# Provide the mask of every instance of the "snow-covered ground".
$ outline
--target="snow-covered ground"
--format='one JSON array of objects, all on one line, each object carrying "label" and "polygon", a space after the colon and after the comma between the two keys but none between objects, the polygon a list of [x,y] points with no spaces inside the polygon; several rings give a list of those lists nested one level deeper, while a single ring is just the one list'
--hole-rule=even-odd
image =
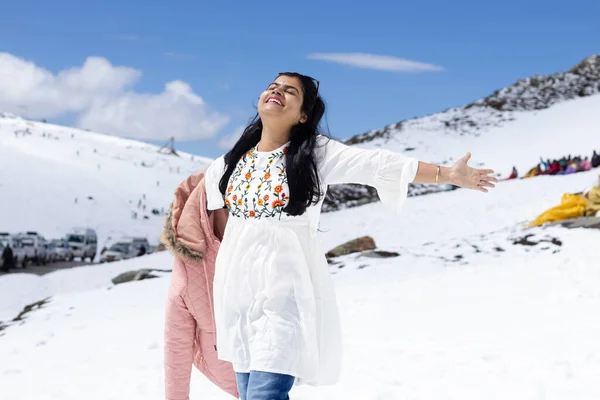
[{"label": "snow-covered ground", "polygon": [[27,274],[23,273],[0,276],[0,321],[8,321],[17,315],[25,305],[33,303],[47,297],[51,297],[58,294],[62,295],[72,293],[106,288],[111,279],[123,272],[144,268],[162,270],[169,270],[172,266],[172,258],[167,252],[160,252],[151,256],[93,266],[60,270],[43,275]]},{"label": "snow-covered ground", "polygon": [[[347,256],[330,267],[337,290],[344,332],[344,368],[339,384],[327,388],[295,387],[290,395],[296,400],[321,399],[441,399],[592,400],[600,397],[600,230],[552,228],[523,229],[523,225],[551,206],[558,204],[563,193],[581,191],[598,183],[598,169],[586,173],[501,182],[490,194],[461,190],[409,198],[399,217],[379,203],[323,214],[319,234],[326,250],[350,239],[370,234],[381,250],[400,252],[399,257],[383,259]],[[163,252],[124,262],[83,267],[37,276],[23,274],[0,276],[0,319],[9,325],[0,332],[0,398],[10,400],[163,399],[163,321],[169,273],[161,273],[159,278],[114,286],[110,280],[121,272],[142,268],[170,269],[173,259],[169,253]],[[65,128],[4,118],[0,120],[0,230],[17,231],[35,228],[51,238],[74,226],[95,226],[102,239],[119,234],[143,234],[157,240],[163,217],[150,215],[148,220],[130,218],[142,194],[146,194],[147,209],[167,207],[177,182],[210,161],[186,154],[179,158],[155,153],[157,148],[136,142]],[[399,132],[385,147],[400,150],[405,144],[417,147],[413,154],[425,160],[456,158],[468,150],[488,166],[507,172],[513,164],[523,171],[541,157],[559,157],[565,154],[590,154],[598,142],[600,95],[560,103],[542,111],[516,114],[514,120],[476,136],[461,137],[423,129]],[[191,399],[224,399],[231,398],[194,370]],[[26,304],[50,297],[48,304],[27,314],[22,322],[8,323]],[[33,135],[15,137],[14,130],[29,125]],[[518,244],[526,234],[535,245]],[[48,132],[60,139],[48,139]]]},{"label": "snow-covered ground", "polygon": [[[408,199],[403,216],[393,217],[380,203],[323,215],[320,235],[326,248],[362,234],[373,234],[380,249],[400,252],[400,257],[381,260],[346,255],[343,268],[332,266],[343,322],[345,359],[342,379],[336,386],[320,388],[298,387],[292,390],[293,399],[600,399],[600,323],[600,276],[599,231],[551,228],[522,231],[519,223],[558,201],[562,191],[593,185],[596,172],[562,177],[503,182],[492,194],[458,191]],[[173,258],[165,252],[122,263],[78,268],[34,278],[20,274],[0,278],[1,301],[20,295],[10,288],[23,287],[35,281],[59,291],[46,306],[27,315],[25,321],[8,327],[0,338],[0,387],[9,400],[127,399],[163,399],[162,331],[169,274],[156,279],[113,286],[109,280],[122,271],[140,268],[169,268]],[[197,372],[193,375],[191,399],[224,399],[229,398]],[[543,242],[536,246],[513,245],[511,239],[529,233],[535,238],[553,237],[561,240],[560,246]],[[464,256],[459,263],[443,261],[454,259],[457,252]],[[473,252],[473,245],[485,251]],[[504,251],[490,251],[500,246]]]},{"label": "snow-covered ground", "polygon": [[[147,236],[151,244],[158,244],[158,233],[163,223],[164,215],[153,215],[152,209],[166,212],[171,201],[174,189],[186,176],[209,164],[212,160],[180,152],[180,157],[158,153],[158,147],[136,141],[76,129],[13,118],[0,118],[0,218],[0,231],[12,233],[31,230],[41,232],[47,239],[63,237],[74,227],[90,227],[97,231],[101,247],[107,240],[116,240],[123,236]],[[132,218],[133,212],[137,212],[137,219]],[[28,129],[31,135],[21,133]],[[147,208],[138,207],[138,202]]]}]

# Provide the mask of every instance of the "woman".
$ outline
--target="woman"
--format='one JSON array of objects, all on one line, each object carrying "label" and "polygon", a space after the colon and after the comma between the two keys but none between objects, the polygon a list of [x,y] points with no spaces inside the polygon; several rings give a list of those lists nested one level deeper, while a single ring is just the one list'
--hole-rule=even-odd
[{"label": "woman", "polygon": [[320,211],[327,185],[341,183],[360,183],[375,187],[382,202],[398,211],[406,197],[409,182],[449,184],[485,192],[494,187],[493,171],[473,169],[466,164],[471,154],[466,155],[451,168],[440,167],[382,149],[368,150],[347,146],[320,134],[319,124],[326,107],[318,92],[319,82],[298,73],[281,73],[260,96],[257,115],[230,151],[213,162],[206,171],[205,187],[209,211],[227,206],[230,215],[215,263],[214,306],[219,358],[233,363],[241,400],[287,399],[294,382],[318,385],[335,383],[339,376],[341,360],[340,326],[336,301],[324,253],[317,243],[317,228]]}]

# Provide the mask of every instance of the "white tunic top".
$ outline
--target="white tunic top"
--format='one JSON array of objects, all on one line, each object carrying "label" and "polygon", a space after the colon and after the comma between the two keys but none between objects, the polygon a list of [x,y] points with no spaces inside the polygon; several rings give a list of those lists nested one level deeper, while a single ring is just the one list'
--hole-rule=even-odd
[{"label": "white tunic top", "polygon": [[[214,283],[214,306],[217,334],[218,358],[232,362],[235,372],[264,371],[296,376],[298,384],[322,385],[335,383],[340,373],[341,361],[341,343],[340,325],[333,285],[324,253],[317,241],[317,228],[323,199],[300,216],[290,216],[282,210],[289,200],[285,161],[288,143],[270,152],[256,151],[256,145],[238,163],[230,179],[225,200],[217,187],[225,168],[223,155],[215,160],[206,171],[205,184],[209,210],[228,207],[230,215],[216,260]],[[358,183],[375,187],[382,202],[398,212],[407,195],[408,184],[413,181],[418,169],[418,160],[383,149],[362,149],[346,145],[324,136],[319,136],[316,151],[323,194],[329,184]]]}]

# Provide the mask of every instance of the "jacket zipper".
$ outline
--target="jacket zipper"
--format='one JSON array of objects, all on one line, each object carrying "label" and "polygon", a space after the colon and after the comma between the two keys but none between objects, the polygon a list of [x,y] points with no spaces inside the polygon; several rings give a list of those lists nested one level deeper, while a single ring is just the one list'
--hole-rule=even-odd
[{"label": "jacket zipper", "polygon": [[217,340],[216,335],[216,322],[215,318],[213,301],[212,294],[210,288],[207,271],[206,268],[206,260],[203,260],[203,265],[205,277],[206,285],[208,292],[209,304],[211,311],[213,326],[213,332],[214,348],[217,352],[217,348],[216,344]]}]

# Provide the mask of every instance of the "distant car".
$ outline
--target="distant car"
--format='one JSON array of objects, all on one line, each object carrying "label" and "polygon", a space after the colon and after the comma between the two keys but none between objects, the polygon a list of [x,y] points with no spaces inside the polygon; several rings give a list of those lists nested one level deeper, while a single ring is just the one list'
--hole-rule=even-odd
[{"label": "distant car", "polygon": [[[45,264],[45,258],[38,257],[38,249],[36,246],[36,242],[33,238],[24,236],[19,236],[18,238],[25,253],[24,262],[26,263],[30,261],[35,263],[39,265],[41,260],[44,260],[43,264]],[[44,254],[45,256],[45,249]]]},{"label": "distant car", "polygon": [[47,242],[45,238],[37,232],[33,231],[28,231],[17,235],[19,237],[23,246],[27,251],[27,258],[39,265],[46,265],[47,261]]},{"label": "distant car", "polygon": [[143,254],[147,254],[151,253],[149,241],[144,237],[122,237],[119,241],[115,243],[106,251],[101,255],[100,262],[107,262],[123,260],[139,256]]},{"label": "distant car", "polygon": [[47,242],[45,246],[46,250],[46,260],[48,263],[52,263],[58,261],[55,251],[55,244],[52,242]]},{"label": "distant car", "polygon": [[31,249],[24,248],[20,240],[17,236],[4,232],[0,232],[0,242],[2,243],[2,247],[11,246],[13,253],[13,258],[15,267],[20,267],[25,268],[30,260],[27,256],[32,254]]},{"label": "distant car", "polygon": [[50,256],[54,262],[59,261],[72,261],[74,257],[71,249],[67,241],[63,239],[53,239],[49,244],[49,248]]},{"label": "distant car", "polygon": [[75,228],[65,238],[72,251],[73,257],[80,257],[82,262],[89,257],[92,263],[94,261],[97,251],[97,236],[95,230],[87,228]]},{"label": "distant car", "polygon": [[117,242],[110,246],[100,257],[100,263],[109,262],[119,261],[135,257],[133,247],[131,242]]},{"label": "distant car", "polygon": [[[136,253],[135,256],[139,256],[147,254],[150,254],[152,251],[151,247],[146,237],[133,237],[132,240],[133,247]],[[143,250],[142,252],[142,248],[143,246]]]}]

